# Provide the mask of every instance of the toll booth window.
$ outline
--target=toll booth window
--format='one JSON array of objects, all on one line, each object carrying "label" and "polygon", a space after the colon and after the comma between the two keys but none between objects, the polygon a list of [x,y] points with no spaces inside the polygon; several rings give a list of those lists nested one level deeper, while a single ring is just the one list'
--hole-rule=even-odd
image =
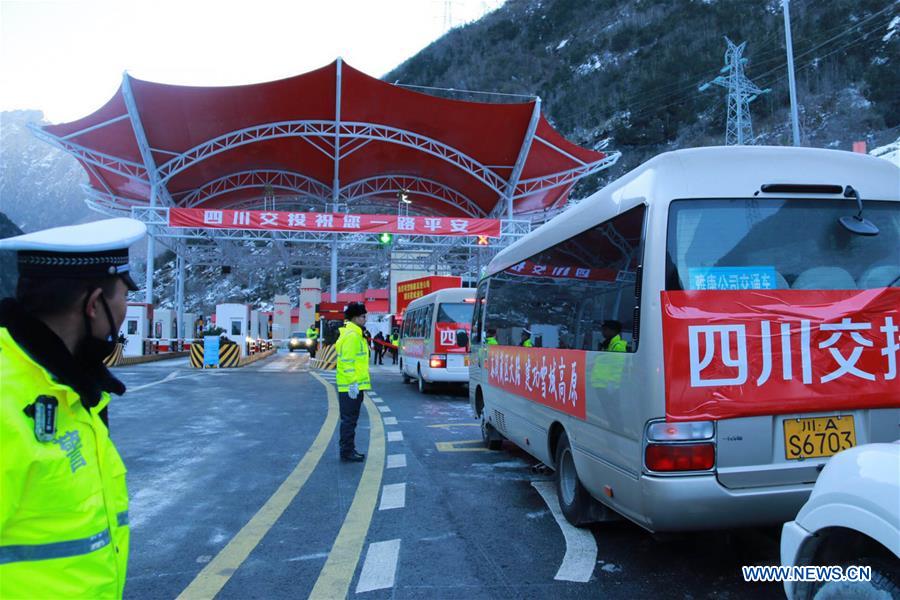
[{"label": "toll booth window", "polygon": [[494,331],[499,344],[582,350],[607,350],[612,339],[618,335],[631,353],[637,349],[634,335],[635,309],[639,304],[637,279],[642,258],[645,209],[642,205],[534,255],[491,277],[489,301],[486,305],[485,331]]},{"label": "toll booth window", "polygon": [[231,321],[231,335],[241,335],[242,331],[242,323],[240,319],[235,319]]},{"label": "toll booth window", "polygon": [[864,217],[879,227],[879,235],[863,236],[851,233],[840,224],[839,218],[856,213],[855,203],[845,199],[797,199],[754,198],[750,199],[723,199],[679,200],[671,203],[668,224],[666,263],[666,290],[812,289],[870,289],[898,284],[900,271],[900,203],[863,199]]},{"label": "toll booth window", "polygon": [[138,320],[129,319],[127,322],[127,335],[136,335],[138,330]]}]

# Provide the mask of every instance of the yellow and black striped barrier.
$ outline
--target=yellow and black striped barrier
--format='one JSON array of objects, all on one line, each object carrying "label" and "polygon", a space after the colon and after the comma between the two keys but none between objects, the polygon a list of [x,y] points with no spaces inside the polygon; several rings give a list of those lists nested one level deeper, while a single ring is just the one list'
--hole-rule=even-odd
[{"label": "yellow and black striped barrier", "polygon": [[187,356],[188,351],[172,352],[165,352],[156,354],[133,356],[125,356],[123,352],[125,347],[121,344],[116,344],[115,350],[103,360],[105,366],[109,367],[124,366],[158,361]]},{"label": "yellow and black striped barrier", "polygon": [[[275,348],[243,358],[240,355],[240,347],[236,344],[222,344],[219,349],[219,361],[218,368],[232,368],[241,367],[266,357],[276,352]],[[204,368],[204,345],[202,341],[194,341],[191,346],[191,366],[194,368]]]},{"label": "yellow and black striped barrier", "polygon": [[336,370],[336,361],[337,357],[335,345],[323,345],[317,352],[316,358],[311,361],[311,366],[316,369],[327,370]]}]

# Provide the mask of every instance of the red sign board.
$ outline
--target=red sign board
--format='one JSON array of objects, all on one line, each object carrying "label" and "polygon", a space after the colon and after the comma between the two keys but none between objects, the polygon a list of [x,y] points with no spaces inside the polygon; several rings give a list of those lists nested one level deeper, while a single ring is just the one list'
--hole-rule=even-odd
[{"label": "red sign board", "polygon": [[402,235],[471,236],[500,237],[500,221],[493,219],[480,219],[445,217],[328,213],[315,213],[272,211],[171,208],[169,212],[169,226],[176,227],[249,230],[341,232],[346,233],[381,233],[385,232]]},{"label": "red sign board", "polygon": [[397,304],[396,313],[402,315],[411,301],[438,290],[443,289],[457,287],[461,287],[462,283],[461,277],[451,276],[431,276],[427,277],[404,281],[397,284]]},{"label": "red sign board", "polygon": [[471,332],[471,323],[436,322],[435,327],[435,351],[439,353],[452,353],[465,354],[469,351],[464,347],[460,347],[457,343],[457,332],[464,331],[468,334]]},{"label": "red sign board", "polygon": [[586,405],[584,375],[586,371],[585,361],[586,353],[582,351],[491,345],[488,349],[488,357],[485,366],[490,384],[530,400],[581,419],[586,419]]},{"label": "red sign board", "polygon": [[897,370],[900,347],[900,288],[881,288],[866,290],[792,290],[682,291],[662,292],[663,328],[667,418],[672,421],[721,419],[745,416],[888,407],[900,407],[900,375]]}]

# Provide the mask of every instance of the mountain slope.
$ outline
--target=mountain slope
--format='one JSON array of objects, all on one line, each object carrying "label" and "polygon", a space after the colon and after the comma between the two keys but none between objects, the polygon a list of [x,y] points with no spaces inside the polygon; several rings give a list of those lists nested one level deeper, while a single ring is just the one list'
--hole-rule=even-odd
[{"label": "mountain slope", "polygon": [[[716,76],[724,63],[725,34],[737,43],[747,41],[747,74],[758,86],[773,90],[750,105],[758,144],[790,144],[789,104],[781,0],[509,0],[502,8],[471,24],[449,33],[384,77],[386,81],[458,89],[541,95],[544,112],[565,135],[586,147],[607,147],[624,152],[618,165],[582,184],[576,193],[587,193],[659,152],[677,147],[723,144],[725,125],[725,90],[716,86],[701,94],[697,87]],[[894,141],[900,130],[900,71],[896,60],[900,53],[900,2],[889,0],[795,0],[791,4],[802,134],[804,145],[849,149],[853,141],[866,140],[872,146]]]}]

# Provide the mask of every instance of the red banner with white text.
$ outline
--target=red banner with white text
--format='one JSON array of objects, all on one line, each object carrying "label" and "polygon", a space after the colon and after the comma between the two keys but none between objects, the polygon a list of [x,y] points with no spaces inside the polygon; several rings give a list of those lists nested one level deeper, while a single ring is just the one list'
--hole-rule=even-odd
[{"label": "red banner with white text", "polygon": [[278,211],[234,210],[171,208],[169,212],[169,226],[176,227],[252,230],[339,232],[348,233],[390,233],[403,235],[472,236],[500,237],[500,221],[492,219],[390,215],[292,212]]},{"label": "red banner with white text", "polygon": [[488,347],[488,357],[485,366],[490,384],[530,400],[581,419],[586,419],[586,404],[584,379],[586,353],[582,351],[492,345]]},{"label": "red banner with white text", "polygon": [[435,351],[439,353],[454,353],[465,354],[469,351],[464,347],[457,346],[457,333],[464,330],[468,335],[471,331],[471,323],[436,322],[435,327]]},{"label": "red banner with white text", "polygon": [[825,290],[662,291],[663,329],[667,419],[674,421],[720,419],[746,416],[887,407],[900,407],[900,376],[897,371],[900,341],[900,287],[863,290]]}]

